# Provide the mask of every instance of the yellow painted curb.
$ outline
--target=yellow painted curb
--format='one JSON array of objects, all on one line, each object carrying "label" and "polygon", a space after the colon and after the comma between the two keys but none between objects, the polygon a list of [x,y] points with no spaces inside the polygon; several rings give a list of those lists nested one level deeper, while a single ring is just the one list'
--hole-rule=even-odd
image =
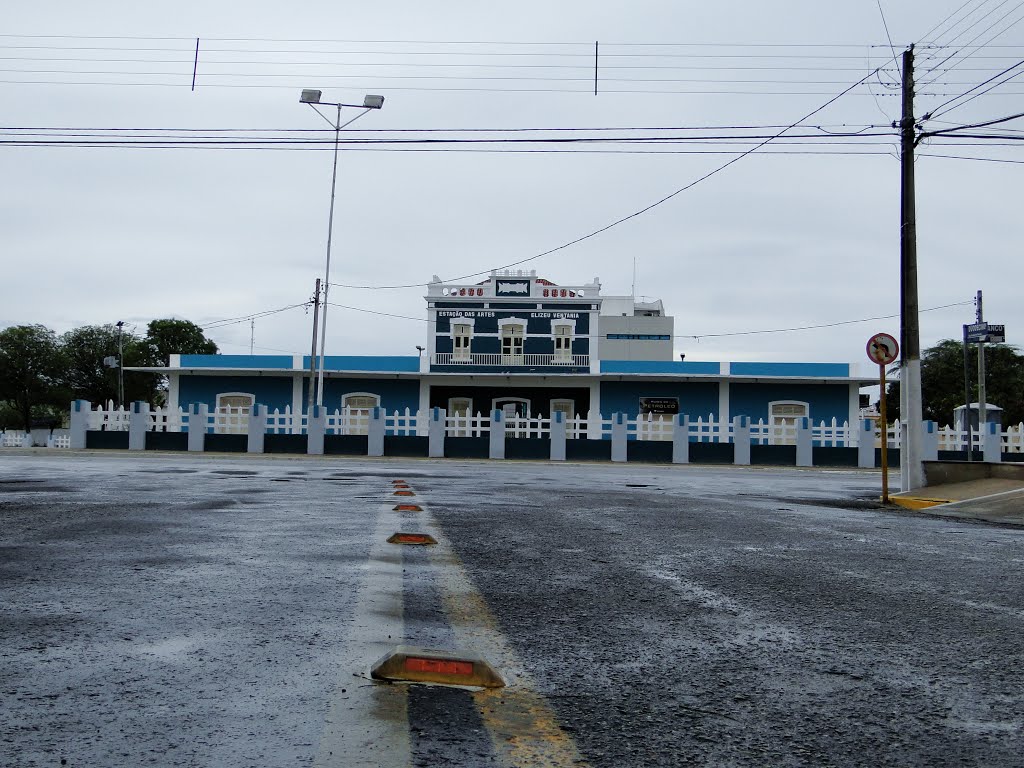
[{"label": "yellow painted curb", "polygon": [[504,687],[505,681],[482,656],[469,652],[436,650],[407,646],[398,646],[373,665],[371,675],[374,679],[494,688]]},{"label": "yellow painted curb", "polygon": [[951,499],[941,499],[918,497],[905,497],[890,497],[891,502],[897,505],[908,509],[915,510],[925,509],[947,503],[951,503]]}]

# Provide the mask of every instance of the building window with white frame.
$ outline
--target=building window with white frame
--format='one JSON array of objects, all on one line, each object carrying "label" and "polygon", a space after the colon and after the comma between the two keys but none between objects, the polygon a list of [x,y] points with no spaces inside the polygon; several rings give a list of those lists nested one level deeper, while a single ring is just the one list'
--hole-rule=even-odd
[{"label": "building window with white frame", "polygon": [[573,329],[571,325],[559,323],[553,326],[554,351],[553,362],[563,364],[572,362],[572,335]]},{"label": "building window with white frame", "polygon": [[809,406],[808,402],[792,401],[776,401],[769,403],[769,426],[770,430],[769,443],[779,445],[792,445],[796,443],[796,431],[797,419],[809,416]]},{"label": "building window with white frame", "polygon": [[342,430],[343,434],[368,434],[370,410],[380,405],[380,396],[371,393],[360,392],[346,394],[342,397],[343,417]]},{"label": "building window with white frame", "polygon": [[255,403],[255,397],[252,393],[229,392],[216,395],[215,432],[219,434],[244,434],[248,432],[248,418]]},{"label": "building window with white frame", "polygon": [[452,327],[453,351],[453,362],[470,362],[471,358],[471,353],[472,325],[464,323],[454,323]]},{"label": "building window with white frame", "polygon": [[523,365],[525,328],[524,324],[510,323],[501,326],[501,346],[502,364],[509,365]]}]

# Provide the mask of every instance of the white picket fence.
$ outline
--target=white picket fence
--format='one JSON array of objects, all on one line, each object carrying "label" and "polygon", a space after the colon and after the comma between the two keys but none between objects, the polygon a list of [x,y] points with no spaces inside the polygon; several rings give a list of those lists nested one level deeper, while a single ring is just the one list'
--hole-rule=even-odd
[{"label": "white picket fence", "polygon": [[[26,448],[33,447],[33,437],[31,433],[17,430],[0,430],[0,448]],[[46,447],[51,448],[70,448],[70,436],[65,433],[49,435],[46,441]]]},{"label": "white picket fence", "polygon": [[[645,441],[673,441],[675,428],[672,416],[641,414],[626,419],[627,439]],[[611,438],[613,419],[593,411],[566,418],[566,438],[598,440]],[[430,412],[407,409],[384,414],[384,434],[395,436],[428,435]],[[369,433],[370,409],[343,408],[327,414],[325,433],[335,435],[364,435]],[[734,423],[729,420],[720,420],[711,415],[689,419],[689,438],[691,442],[720,443],[734,442]],[[811,438],[813,446],[834,447],[856,447],[859,433],[846,422],[833,420],[812,425]],[[249,409],[244,407],[222,407],[208,412],[205,430],[223,434],[248,434]],[[798,427],[793,423],[767,423],[763,420],[749,424],[751,445],[796,445]],[[444,427],[447,437],[487,437],[491,430],[491,414],[477,413],[473,415],[446,414]],[[153,407],[146,415],[146,431],[165,432],[185,432],[189,430],[190,415],[185,409]],[[506,417],[505,432],[507,437],[550,439],[552,418],[531,415]],[[132,416],[131,410],[107,403],[106,407],[97,407],[88,413],[88,430],[128,431]],[[306,434],[308,426],[307,416],[287,408],[268,413],[266,427],[267,434]],[[967,440],[966,432],[947,426],[937,430],[938,451],[963,451]],[[1024,423],[1001,430],[1000,445],[1002,453],[1024,453],[1024,427]],[[23,447],[32,443],[23,431],[0,431],[0,447]],[[885,430],[888,447],[900,448],[900,424],[897,420]],[[970,436],[973,450],[983,451],[983,437],[975,429]],[[68,447],[71,441],[65,434],[50,440],[54,447]],[[875,446],[881,447],[881,433],[875,429]]]}]

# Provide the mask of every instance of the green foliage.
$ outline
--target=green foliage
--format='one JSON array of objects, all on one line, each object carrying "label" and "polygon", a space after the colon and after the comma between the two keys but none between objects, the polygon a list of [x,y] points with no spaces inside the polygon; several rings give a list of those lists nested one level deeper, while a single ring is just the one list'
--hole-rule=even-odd
[{"label": "green foliage", "polygon": [[[215,354],[218,350],[215,343],[206,338],[200,327],[188,321],[171,319],[150,321],[144,338],[123,330],[120,335],[115,325],[83,326],[69,331],[58,338],[51,330],[41,325],[13,326],[0,331],[0,428],[29,429],[33,419],[52,419],[66,414],[69,402],[74,399],[85,399],[96,405],[118,400],[118,368],[104,365],[104,358],[122,359],[123,367],[165,367],[171,354]],[[158,373],[127,371],[123,372],[124,403],[140,400],[156,404],[163,402],[166,389],[166,378]]]},{"label": "green foliage", "polygon": [[67,392],[60,386],[65,363],[60,345],[54,333],[41,325],[11,326],[0,331],[0,400],[8,406],[6,419],[11,417],[11,411],[16,414],[19,428],[30,430],[33,413],[42,407],[68,401]]},{"label": "green foliage", "polygon": [[153,320],[148,324],[146,336],[143,341],[146,351],[147,360],[146,365],[155,366],[167,366],[170,354],[216,354],[218,350],[216,344],[205,336],[201,327],[189,321],[172,319]]},{"label": "green foliage", "polygon": [[[923,352],[921,363],[923,419],[935,421],[941,426],[954,423],[954,408],[965,403],[963,345],[961,341],[947,339]],[[986,401],[1003,408],[1003,425],[1015,425],[1024,421],[1024,358],[1012,345],[986,345],[985,355],[986,381]],[[977,345],[968,344],[968,377],[970,385],[969,403],[978,401]],[[886,394],[889,420],[899,417],[899,381],[889,384]]]}]

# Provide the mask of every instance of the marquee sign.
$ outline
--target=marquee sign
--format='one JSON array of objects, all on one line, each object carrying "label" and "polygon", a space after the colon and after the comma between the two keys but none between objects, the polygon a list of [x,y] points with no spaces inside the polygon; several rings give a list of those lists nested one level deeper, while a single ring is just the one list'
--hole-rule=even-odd
[{"label": "marquee sign", "polygon": [[503,296],[529,297],[531,293],[531,284],[530,280],[516,279],[518,280],[497,280],[495,284],[495,296]]}]

